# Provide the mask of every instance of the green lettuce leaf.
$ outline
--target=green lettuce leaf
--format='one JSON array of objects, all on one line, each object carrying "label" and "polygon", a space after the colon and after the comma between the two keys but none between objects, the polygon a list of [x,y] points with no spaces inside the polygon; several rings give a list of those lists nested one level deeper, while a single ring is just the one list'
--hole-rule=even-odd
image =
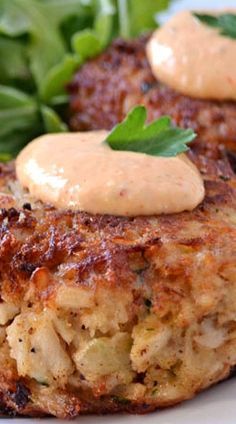
[{"label": "green lettuce leaf", "polygon": [[39,91],[40,97],[43,102],[49,102],[55,97],[62,96],[60,95],[66,94],[65,88],[66,84],[70,81],[74,72],[79,65],[81,61],[80,61],[79,57],[71,54],[66,54],[62,61],[49,70],[47,74],[40,84]]},{"label": "green lettuce leaf", "polygon": [[6,153],[15,154],[34,137],[46,132],[57,131],[65,131],[67,127],[64,121],[67,116],[68,96],[66,92],[66,86],[75,71],[84,61],[97,55],[117,36],[131,37],[155,26],[155,13],[169,4],[167,0],[19,0],[0,0],[0,156],[0,161]]},{"label": "green lettuce leaf", "polygon": [[89,58],[93,57],[100,53],[102,49],[102,45],[99,39],[94,30],[87,30],[89,29],[78,32],[72,37],[72,47],[75,52],[81,57],[82,61],[84,61]]},{"label": "green lettuce leaf", "polygon": [[156,14],[161,11],[166,9],[169,4],[169,0],[117,0],[119,11],[119,23],[121,31],[121,36],[125,38],[135,37],[144,32],[149,31],[157,27],[157,23]]},{"label": "green lettuce leaf", "polygon": [[64,132],[68,130],[68,128],[66,124],[61,121],[59,116],[57,115],[55,111],[47,106],[46,107],[45,105],[41,107],[41,111],[45,127],[46,132],[51,133]]},{"label": "green lettuce leaf", "polygon": [[19,36],[26,33],[30,30],[31,24],[30,20],[27,14],[25,14],[24,9],[20,7],[20,5],[17,0],[1,0],[0,7],[0,33],[10,37]]},{"label": "green lettuce leaf", "polygon": [[11,81],[12,85],[14,85],[14,81],[20,81],[21,79],[25,81],[29,80],[31,77],[27,64],[27,58],[24,46],[20,41],[10,39],[2,37],[0,37],[0,83],[3,84],[7,83],[7,81]]},{"label": "green lettuce leaf", "polygon": [[40,131],[39,124],[38,126],[39,119],[37,102],[30,96],[14,88],[0,85],[0,153],[7,153],[16,154],[21,147],[29,141],[29,137],[37,135]]},{"label": "green lettuce leaf", "polygon": [[50,20],[56,25],[59,25],[69,17],[72,16],[78,16],[90,14],[92,13],[92,2],[86,2],[79,0],[41,0],[41,3],[43,3],[44,9],[47,16],[50,16]]},{"label": "green lettuce leaf", "polygon": [[114,17],[116,12],[116,9],[112,0],[97,0],[96,5],[96,16],[94,25],[94,29],[97,35],[98,36],[103,47],[106,47],[109,42],[111,41],[112,35]]},{"label": "green lettuce leaf", "polygon": [[16,89],[10,87],[0,86],[0,138],[6,136],[17,128],[21,130],[30,127],[37,122],[37,105],[34,99]]}]

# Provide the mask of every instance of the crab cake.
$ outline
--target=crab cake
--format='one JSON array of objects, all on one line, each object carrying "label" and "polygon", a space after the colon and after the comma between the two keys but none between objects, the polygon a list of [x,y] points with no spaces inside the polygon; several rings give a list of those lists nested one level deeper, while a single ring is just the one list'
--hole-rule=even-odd
[{"label": "crab cake", "polygon": [[175,125],[185,128],[193,128],[198,136],[194,144],[200,150],[214,156],[218,147],[224,145],[228,151],[235,152],[230,158],[236,162],[236,106],[235,101],[218,101],[202,100],[183,95],[157,80],[153,75],[146,54],[147,36],[131,41],[117,40],[100,56],[84,64],[75,75],[68,87],[70,95],[70,126],[72,130],[91,130],[103,128],[109,129],[122,120],[133,106],[137,104],[145,105],[148,111],[148,116],[150,121],[164,114],[170,115]]},{"label": "crab cake", "polygon": [[1,165],[0,180],[0,254],[1,292],[0,315],[0,403],[2,413],[38,416],[49,414],[63,418],[74,417],[81,413],[93,412],[97,413],[123,411],[142,413],[179,402],[192,397],[198,392],[227,377],[236,362],[236,181],[226,162],[216,161],[191,155],[203,175],[206,189],[206,198],[194,211],[168,215],[130,218],[57,210],[49,205],[33,200],[21,188],[15,176],[14,164]]}]

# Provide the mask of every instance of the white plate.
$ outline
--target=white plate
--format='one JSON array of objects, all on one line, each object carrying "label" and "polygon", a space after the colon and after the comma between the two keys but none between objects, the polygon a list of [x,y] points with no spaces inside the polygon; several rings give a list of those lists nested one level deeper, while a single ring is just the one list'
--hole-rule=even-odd
[{"label": "white plate", "polygon": [[[120,415],[94,416],[78,417],[79,424],[236,424],[236,379],[231,379],[216,386],[200,394],[192,400],[183,403],[175,407],[170,408],[153,413],[139,416],[135,415]],[[174,2],[170,12],[173,12],[179,9],[192,8],[204,8],[229,7],[236,7],[236,0],[230,0],[226,1],[218,0],[181,0]],[[0,423],[15,424],[52,424],[55,419],[25,419],[21,418],[13,419],[2,418]],[[167,14],[162,15],[162,20],[166,20]],[[56,424],[64,423],[60,420],[56,420]]]}]

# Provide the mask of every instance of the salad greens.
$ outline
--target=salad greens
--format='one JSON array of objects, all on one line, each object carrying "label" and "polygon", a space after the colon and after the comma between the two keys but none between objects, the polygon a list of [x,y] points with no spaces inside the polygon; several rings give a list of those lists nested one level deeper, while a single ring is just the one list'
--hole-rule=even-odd
[{"label": "salad greens", "polygon": [[145,31],[155,28],[157,24],[155,16],[157,12],[163,10],[168,7],[169,0],[0,0],[0,159],[6,160],[10,155],[14,155],[28,142],[34,137],[46,132],[54,132],[68,130],[65,121],[68,98],[65,87],[75,71],[86,60],[100,53],[111,41],[114,37],[121,36],[127,38],[136,36]]},{"label": "salad greens", "polygon": [[131,151],[149,154],[149,155],[158,156],[171,157],[186,151],[188,150],[187,144],[195,139],[196,135],[191,129],[183,129],[172,126],[170,117],[164,116],[154,121],[148,125],[145,125],[147,116],[147,112],[144,106],[136,106],[127,116],[124,121],[115,126],[108,136],[105,142],[114,150]]}]

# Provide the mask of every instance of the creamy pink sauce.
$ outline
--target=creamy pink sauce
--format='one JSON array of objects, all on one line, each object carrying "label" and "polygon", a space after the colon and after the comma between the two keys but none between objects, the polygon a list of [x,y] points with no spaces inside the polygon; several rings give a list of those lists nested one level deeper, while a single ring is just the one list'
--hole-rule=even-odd
[{"label": "creamy pink sauce", "polygon": [[179,212],[193,209],[204,199],[204,187],[202,179],[196,167],[184,154],[172,158],[157,157],[139,153],[112,150],[103,142],[108,134],[105,130],[83,133],[68,133],[43,136],[35,140],[25,147],[16,160],[16,172],[21,185],[28,189],[30,194],[35,198],[59,208],[84,211],[95,214],[108,214],[126,216],[148,215]]},{"label": "creamy pink sauce", "polygon": [[[147,45],[147,54],[153,73],[156,78],[179,92],[193,97],[200,98],[218,99],[220,100],[231,99],[236,100],[236,40],[220,35],[219,30],[202,23],[189,11],[184,11],[175,15],[162,27],[155,31]],[[215,14],[224,12],[222,11],[207,12],[205,13]],[[229,11],[236,14],[236,9]]]}]

